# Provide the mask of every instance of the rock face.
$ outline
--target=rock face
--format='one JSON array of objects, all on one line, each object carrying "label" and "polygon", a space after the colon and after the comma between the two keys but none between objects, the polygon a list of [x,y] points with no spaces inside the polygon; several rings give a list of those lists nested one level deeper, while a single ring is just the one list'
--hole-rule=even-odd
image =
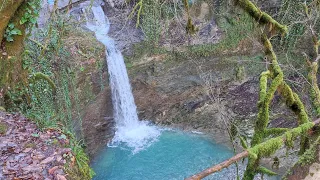
[{"label": "rock face", "polygon": [[110,89],[107,88],[99,94],[94,102],[87,106],[83,119],[83,123],[82,123],[85,142],[86,142],[87,146],[86,150],[87,150],[89,156],[92,157],[102,148],[107,144],[109,140],[111,140],[114,134],[114,123],[112,110],[113,110],[112,106],[111,93]]},{"label": "rock face", "polygon": [[[87,146],[87,151],[90,156],[94,155],[98,150],[100,148],[106,145],[108,141],[113,135],[113,128],[114,126],[112,116],[112,102],[108,88],[108,76],[106,62],[105,47],[99,42],[95,38],[93,33],[84,28],[80,28],[80,25],[78,26],[73,26],[74,28],[70,34],[65,33],[64,42],[65,48],[70,54],[68,61],[74,70],[74,81],[70,88],[70,95],[71,97],[73,126],[79,139],[85,138],[84,139]],[[71,17],[70,18],[71,23],[83,19],[82,8],[85,6],[89,6],[91,1],[82,2],[74,0],[70,10]],[[50,6],[47,1],[43,1],[43,8],[40,14],[39,21],[44,24],[50,14]],[[62,1],[58,0],[58,8],[62,9],[67,5],[69,1]],[[101,1],[94,1],[93,5],[100,5],[104,3]],[[83,23],[81,27],[85,27]]]}]

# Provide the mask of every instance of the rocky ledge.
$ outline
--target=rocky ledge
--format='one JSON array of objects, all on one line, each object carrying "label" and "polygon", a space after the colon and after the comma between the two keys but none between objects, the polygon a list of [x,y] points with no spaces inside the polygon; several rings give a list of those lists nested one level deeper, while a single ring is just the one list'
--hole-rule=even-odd
[{"label": "rocky ledge", "polygon": [[66,136],[58,130],[54,129],[47,129],[43,131],[39,130],[34,122],[18,114],[11,114],[0,112],[0,180],[5,179],[51,179],[64,180],[68,178],[65,171],[66,163],[70,167],[74,165],[75,159],[70,148],[64,148],[69,146],[69,141]]}]

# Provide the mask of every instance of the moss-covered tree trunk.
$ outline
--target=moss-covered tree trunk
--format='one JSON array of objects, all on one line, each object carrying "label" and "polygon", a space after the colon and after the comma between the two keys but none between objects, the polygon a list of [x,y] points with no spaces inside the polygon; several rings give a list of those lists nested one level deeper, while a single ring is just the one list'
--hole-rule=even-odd
[{"label": "moss-covered tree trunk", "polygon": [[[8,90],[13,89],[20,88],[24,87],[27,83],[27,71],[23,69],[22,62],[22,55],[24,48],[24,39],[26,35],[25,30],[27,25],[20,25],[20,20],[24,14],[27,6],[27,2],[22,0],[0,0],[0,40],[1,44],[0,49],[0,106],[7,106],[9,96],[7,94]],[[19,29],[23,35],[13,35],[13,42],[7,42],[5,36],[7,27],[9,23],[13,23],[15,28]]]},{"label": "moss-covered tree trunk", "polygon": [[310,95],[314,108],[317,117],[320,117],[320,91],[318,83],[318,72],[320,56],[319,49],[320,45],[320,41],[319,36],[320,30],[315,22],[319,21],[318,20],[318,16],[320,12],[320,1],[313,1],[309,4],[304,4],[304,11],[306,18],[305,28],[308,30],[312,41],[308,41],[310,42],[310,47],[312,46],[314,47],[312,53],[304,53],[305,56],[307,61],[308,69],[308,81],[311,86],[310,91]]}]

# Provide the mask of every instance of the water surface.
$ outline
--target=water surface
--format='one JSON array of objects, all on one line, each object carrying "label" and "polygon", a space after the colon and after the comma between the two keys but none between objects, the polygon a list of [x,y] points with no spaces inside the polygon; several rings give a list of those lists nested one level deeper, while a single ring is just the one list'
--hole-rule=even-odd
[{"label": "water surface", "polygon": [[[233,155],[232,151],[224,145],[218,144],[203,135],[186,133],[179,131],[164,131],[158,138],[158,140],[144,150],[134,153],[128,146],[106,147],[93,161],[92,166],[97,175],[93,178],[96,180],[176,180],[181,180],[212,165],[223,161]],[[224,170],[205,179],[236,179],[236,173],[234,165],[232,167]]]}]

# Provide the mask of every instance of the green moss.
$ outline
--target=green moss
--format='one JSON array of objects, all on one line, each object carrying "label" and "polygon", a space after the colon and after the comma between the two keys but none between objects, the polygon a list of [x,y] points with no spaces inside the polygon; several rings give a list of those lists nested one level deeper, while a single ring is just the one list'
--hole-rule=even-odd
[{"label": "green moss", "polygon": [[0,106],[0,111],[6,111],[6,109],[4,107]]},{"label": "green moss", "polygon": [[68,173],[69,177],[68,179],[91,180],[94,175],[95,175],[94,171],[90,168],[89,163],[89,158],[84,151],[84,150],[80,142],[78,142],[73,138],[71,138],[71,146],[73,154],[75,158],[76,165],[72,166],[71,167],[72,162],[68,162],[65,166],[66,172]]},{"label": "green moss", "polygon": [[[248,14],[243,12],[241,9],[237,9],[235,13],[236,19],[241,19],[232,23],[228,20],[228,16],[226,17],[222,16],[217,19],[217,25],[221,31],[225,32],[225,36],[221,41],[216,44],[205,44],[189,46],[188,49],[189,56],[198,57],[207,57],[215,55],[215,56],[220,55],[226,55],[225,52],[227,49],[228,55],[232,55],[232,49],[237,52],[233,54],[240,55],[238,54],[243,52],[235,50],[239,45],[243,43],[249,42],[248,45],[250,49],[251,40],[248,40],[248,36],[252,37],[256,35],[255,24],[253,20]],[[234,19],[235,17],[231,16],[230,19]]]},{"label": "green moss", "polygon": [[309,122],[310,122],[309,118],[306,112],[304,105],[297,94],[295,93],[293,94],[296,101],[296,104],[298,108],[294,107],[296,106],[291,106],[291,110],[295,112],[297,115],[298,113],[298,122],[299,124],[303,124]]},{"label": "green moss", "polygon": [[39,80],[43,80],[47,81],[50,86],[54,92],[55,90],[56,92],[56,86],[54,82],[50,79],[50,77],[40,72],[36,72],[38,73],[35,73],[32,75],[32,79],[34,82]]},{"label": "green moss", "polygon": [[[279,65],[278,64],[276,56],[272,48],[272,46],[270,42],[266,37],[267,36],[263,36],[262,40],[266,48],[266,54],[271,62],[272,62],[272,65],[270,65],[269,71],[264,72],[261,74],[260,83],[260,89],[258,106],[259,108],[258,118],[255,125],[255,132],[252,141],[252,146],[256,145],[262,142],[265,137],[271,135],[269,130],[266,136],[266,129],[269,122],[269,107],[270,103],[273,98],[274,94],[277,90],[280,85],[283,84],[283,74]],[[271,84],[268,88],[267,86],[268,82],[268,78],[271,78]]]},{"label": "green moss", "polygon": [[258,173],[259,173],[258,169],[259,159],[263,157],[267,157],[273,154],[282,146],[283,142],[282,138],[280,137],[276,137],[278,138],[273,138],[268,140],[265,142],[259,144],[249,149],[248,148],[249,156],[248,163],[246,171],[245,171],[243,179],[246,180],[252,180],[257,172]]},{"label": "green moss", "polygon": [[265,137],[263,138],[267,138],[267,137],[272,135],[274,136],[278,136],[288,131],[288,128],[268,128],[270,129],[266,129],[264,133]]},{"label": "green moss", "polygon": [[265,100],[264,100],[267,105],[269,105],[274,96],[275,93],[279,86],[282,84],[283,80],[283,76],[282,72],[280,73],[278,73],[276,77],[272,80],[271,84],[267,92],[267,94]]},{"label": "green moss", "polygon": [[258,104],[262,104],[264,101],[266,96],[267,88],[268,78],[270,74],[270,71],[264,71],[266,72],[262,72],[260,76],[260,85],[259,100]]},{"label": "green moss", "polygon": [[236,76],[236,80],[240,82],[244,80],[246,76],[245,69],[246,68],[242,65],[240,65],[236,67],[235,72],[236,70],[235,74]]},{"label": "green moss", "polygon": [[256,173],[259,173],[258,167],[259,163],[259,159],[263,157],[268,157],[274,154],[278,149],[282,147],[283,144],[288,144],[290,145],[298,136],[303,135],[310,129],[314,126],[314,123],[310,122],[303,124],[296,128],[292,129],[288,131],[283,135],[278,137],[269,139],[264,142],[258,144],[248,149],[247,150],[249,154],[248,162],[246,171],[245,172],[243,180],[244,179],[249,180],[253,179]]},{"label": "green moss", "polygon": [[269,176],[274,176],[278,174],[264,167],[260,166],[257,168],[257,173],[259,173],[263,175],[265,174]]},{"label": "green moss", "polygon": [[279,23],[275,20],[268,14],[264,12],[263,12],[254,4],[249,0],[236,0],[237,4],[241,7],[253,17],[258,23],[262,24],[266,24],[270,26],[271,26],[272,31],[274,29],[279,31],[282,35],[283,34],[287,33],[288,29],[287,26],[285,26]]},{"label": "green moss", "polygon": [[318,145],[320,144],[320,138],[319,136],[315,142],[314,142],[310,148],[306,150],[304,154],[300,156],[298,161],[297,164],[302,166],[309,165],[315,162],[316,160],[317,153],[316,155]]},{"label": "green moss", "polygon": [[[252,141],[250,150],[248,150],[250,155],[248,164],[244,175],[244,179],[253,179],[256,173],[261,173],[257,168],[260,158],[269,156],[275,153],[282,145],[285,138],[288,138],[288,143],[285,139],[285,144],[291,147],[293,143],[293,139],[298,135],[302,135],[306,129],[312,127],[314,123],[308,123],[309,119],[304,107],[300,99],[283,80],[284,76],[271,43],[267,36],[263,34],[262,41],[264,45],[267,59],[270,63],[268,71],[261,74],[260,83],[260,89],[258,106],[259,108],[258,117],[255,126],[255,130]],[[269,107],[274,95],[278,89],[285,100],[287,105],[298,117],[298,121],[301,126],[288,132],[282,137],[273,138],[263,142],[264,138],[269,137],[267,136],[280,134],[286,131],[286,129],[266,129],[269,122]],[[240,1],[237,2],[243,3],[242,7],[257,20],[257,16],[259,13],[259,23],[261,23],[260,18],[264,18],[272,24],[282,32],[287,31],[277,24],[269,15],[266,15],[255,7],[250,1]],[[307,138],[301,138],[301,150],[305,149],[308,142]],[[271,83],[268,88],[268,80],[270,77]]]},{"label": "green moss", "polygon": [[198,31],[198,27],[197,29],[196,27],[193,23],[190,15],[189,8],[189,0],[183,0],[183,5],[184,3],[185,10],[187,13],[187,18],[188,18],[186,27],[186,31],[187,33],[192,35],[196,33]]},{"label": "green moss", "polygon": [[136,22],[136,26],[137,28],[140,24],[140,18],[143,7],[143,0],[141,0],[137,3],[136,4],[131,12],[128,17],[131,18],[132,18],[133,14],[137,13],[135,14],[137,14]]},{"label": "green moss", "polygon": [[24,1],[22,0],[12,1],[14,0],[6,0],[8,1],[3,1],[1,2],[0,11],[0,18],[1,16],[0,23],[0,42],[2,42],[3,38],[3,33],[4,35],[7,26],[9,22],[14,16],[17,10],[21,4],[23,4]]},{"label": "green moss", "polygon": [[[2,94],[6,97],[11,97],[7,95],[8,91],[18,91],[17,86],[23,85],[26,86],[28,81],[27,75],[27,70],[22,68],[22,55],[24,48],[24,39],[26,36],[26,28],[27,28],[25,24],[21,25],[19,22],[24,15],[27,9],[27,2],[19,0],[15,2],[7,1],[8,5],[7,3],[1,4],[2,11],[0,11],[0,40],[2,40],[4,30],[3,27],[6,28],[9,22],[14,24],[14,27],[21,31],[21,35],[14,37],[14,42],[7,42],[3,41],[2,47],[0,54],[0,89],[2,89]],[[14,103],[13,101],[8,99],[4,99],[5,103],[5,108],[9,109],[6,102]],[[2,101],[1,97],[0,101]],[[26,96],[26,94],[23,95]]]},{"label": "green moss", "polygon": [[241,136],[239,136],[240,141],[243,148],[245,149],[249,148],[248,147],[246,140]]},{"label": "green moss", "polygon": [[28,143],[26,144],[25,144],[24,148],[35,148],[36,146],[36,144],[34,143]]},{"label": "green moss", "polygon": [[295,100],[293,93],[290,87],[285,83],[284,82],[281,86],[281,88],[279,88],[279,91],[285,101],[287,106],[290,107],[294,104]]},{"label": "green moss", "polygon": [[273,138],[268,140],[268,141],[261,143],[256,146],[255,146],[250,150],[259,156],[259,158],[263,157],[267,157],[273,154],[282,146],[283,142],[283,141],[282,137],[276,137],[278,138]]},{"label": "green moss", "polygon": [[320,115],[320,92],[317,80],[318,66],[318,62],[312,62],[314,63],[310,63],[308,70],[309,71],[308,76],[308,80],[311,85],[310,92],[310,96],[312,100],[313,106],[315,108],[316,116],[319,117]]},{"label": "green moss", "polygon": [[286,134],[285,132],[286,139],[286,143],[285,143],[288,149],[289,148],[293,148],[294,143],[293,138],[294,140],[293,134],[291,132],[287,132]]},{"label": "green moss", "polygon": [[5,134],[6,133],[8,128],[6,124],[1,122],[0,123],[0,134]]}]

